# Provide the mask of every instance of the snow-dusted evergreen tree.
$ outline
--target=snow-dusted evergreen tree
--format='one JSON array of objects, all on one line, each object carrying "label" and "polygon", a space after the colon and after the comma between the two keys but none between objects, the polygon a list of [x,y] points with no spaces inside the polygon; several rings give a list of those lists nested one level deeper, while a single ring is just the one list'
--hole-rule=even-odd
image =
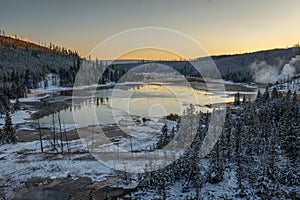
[{"label": "snow-dusted evergreen tree", "polygon": [[[283,199],[298,199],[300,195],[298,188],[300,187],[299,153],[300,141],[299,135],[300,101],[290,90],[286,95],[274,89],[273,89],[270,95],[267,89],[263,96],[258,93],[256,102],[247,102],[233,107],[234,113],[228,108],[225,122],[222,134],[212,152],[204,158],[198,157],[199,150],[205,137],[209,123],[210,115],[201,113],[197,116],[200,125],[193,141],[182,157],[164,169],[167,188],[178,181],[181,184],[183,193],[191,191],[193,187],[196,192],[194,199],[203,197],[207,198],[248,199]],[[213,191],[203,193],[202,188],[209,183],[210,187],[224,185],[231,171],[234,176],[233,180],[236,180],[237,191],[225,197],[219,195]],[[144,180],[148,180],[147,184],[143,184],[144,188],[151,188],[151,184],[158,184],[159,177],[158,172],[151,172],[144,176]],[[191,124],[186,122],[178,124],[188,135]],[[209,164],[209,167],[202,165],[203,158]]]},{"label": "snow-dusted evergreen tree", "polygon": [[275,86],[272,90],[271,95],[271,99],[277,99],[278,97],[278,92]]},{"label": "snow-dusted evergreen tree", "polygon": [[221,145],[221,141],[218,141],[214,149],[211,154],[212,154],[210,164],[210,178],[209,178],[211,183],[217,183],[223,180],[224,170],[224,162],[223,151],[221,151],[222,147]]},{"label": "snow-dusted evergreen tree", "polygon": [[235,139],[235,152],[236,170],[236,176],[237,180],[238,192],[239,197],[243,197],[244,195],[245,190],[244,181],[245,177],[242,160],[242,137],[243,133],[242,128],[243,125],[240,119],[238,118],[237,117],[235,129],[235,135],[234,133]]},{"label": "snow-dusted evergreen tree", "polygon": [[[78,71],[82,59],[78,56],[77,52],[58,47],[51,44],[51,48],[47,48],[36,45],[28,45],[25,49],[26,43],[24,40],[20,48],[18,45],[10,45],[14,42],[19,44],[21,41],[6,37],[1,37],[0,40],[3,44],[0,48],[0,68],[1,72],[0,77],[0,92],[11,98],[20,98],[25,96],[32,88],[40,87],[39,83],[46,80],[46,75],[51,73],[57,75],[60,69],[68,70],[69,76],[74,77],[74,73]],[[66,80],[72,82],[67,84],[71,85],[74,81],[70,77]],[[62,80],[66,83],[65,79]]]},{"label": "snow-dusted evergreen tree", "polygon": [[4,142],[7,143],[15,143],[17,142],[17,138],[16,131],[12,124],[12,120],[9,112],[6,113],[5,123],[3,131],[4,137]]},{"label": "snow-dusted evergreen tree", "polygon": [[0,113],[1,115],[5,115],[6,113],[10,111],[10,103],[8,97],[5,95],[0,93]]},{"label": "snow-dusted evergreen tree", "polygon": [[14,104],[13,105],[13,110],[16,111],[20,110],[21,108],[21,104],[18,98],[17,98]]},{"label": "snow-dusted evergreen tree", "polygon": [[259,88],[256,98],[256,102],[260,102],[262,98],[261,93]]},{"label": "snow-dusted evergreen tree", "polygon": [[263,95],[263,97],[262,97],[264,102],[265,102],[270,98],[269,89],[267,86],[266,89]]},{"label": "snow-dusted evergreen tree", "polygon": [[240,93],[238,93],[240,92],[236,93],[234,97],[235,97],[234,100],[234,105],[239,106],[241,104],[240,99]]}]

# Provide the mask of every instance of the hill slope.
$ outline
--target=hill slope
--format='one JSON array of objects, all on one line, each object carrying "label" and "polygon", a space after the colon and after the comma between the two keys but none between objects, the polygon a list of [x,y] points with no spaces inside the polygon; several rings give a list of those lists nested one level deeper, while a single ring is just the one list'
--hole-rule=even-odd
[{"label": "hill slope", "polygon": [[44,80],[47,74],[51,73],[64,76],[60,79],[70,79],[67,84],[72,81],[73,75],[79,68],[82,60],[77,53],[63,48],[53,46],[50,48],[45,47],[32,43],[9,37],[0,36],[0,68],[1,72],[0,77],[0,92],[5,94],[11,98],[21,97],[25,96],[29,89],[37,87],[38,83]]},{"label": "hill slope", "polygon": [[[229,80],[236,82],[257,82],[266,83],[270,82],[273,83],[283,77],[280,77],[285,66],[288,64],[290,68],[293,68],[293,73],[285,71],[285,75],[289,74],[291,79],[292,76],[300,73],[300,47],[292,47],[294,48],[280,49],[276,49],[243,54],[231,55],[211,56],[211,57],[217,66],[221,74],[224,79]],[[159,65],[161,64],[169,66],[173,68],[182,74],[190,76],[200,76],[198,72],[194,69],[188,61],[147,61],[145,62],[119,63],[113,64],[114,68],[121,70],[122,69],[126,71],[130,70],[140,65],[147,64],[151,64],[154,70],[159,71]],[[196,61],[207,61],[207,57],[196,59]]]},{"label": "hill slope", "polygon": [[[280,75],[285,65],[290,63],[290,61],[298,55],[300,55],[300,47],[293,47],[295,48],[280,49],[276,49],[243,54],[226,56],[214,56],[212,57],[219,69],[224,78],[230,80],[243,82],[247,80],[246,76],[244,81],[243,76],[251,75],[252,81],[261,82],[274,82],[272,81],[281,78],[279,77],[275,77]],[[290,74],[290,76],[300,73],[300,61],[296,61],[292,66],[295,70],[294,74]],[[258,78],[257,76],[263,76]],[[274,77],[269,77],[272,75]]]},{"label": "hill slope", "polygon": [[7,36],[1,36],[0,34],[0,48],[9,47],[24,49],[38,50],[42,51],[46,51],[50,50],[49,48],[45,47],[42,46],[28,41],[26,41],[19,39]]}]

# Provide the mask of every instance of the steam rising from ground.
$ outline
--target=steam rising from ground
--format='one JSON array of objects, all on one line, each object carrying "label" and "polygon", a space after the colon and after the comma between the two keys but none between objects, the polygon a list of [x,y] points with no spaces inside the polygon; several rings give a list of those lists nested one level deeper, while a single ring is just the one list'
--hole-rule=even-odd
[{"label": "steam rising from ground", "polygon": [[298,55],[290,60],[289,63],[285,64],[281,70],[281,66],[272,66],[267,64],[266,61],[257,62],[251,63],[250,68],[254,75],[254,78],[255,82],[260,83],[275,83],[276,81],[283,80],[293,77],[296,73],[295,64],[300,61],[300,55]]},{"label": "steam rising from ground", "polygon": [[262,61],[258,63],[256,62],[255,62],[250,65],[250,69],[254,72],[254,78],[255,82],[262,83],[275,83],[278,79],[279,69],[270,65],[267,64],[266,61]]},{"label": "steam rising from ground", "polygon": [[296,70],[295,69],[294,67],[289,64],[285,64],[287,65],[284,65],[283,70],[282,68],[281,76],[286,77],[290,77],[294,75]]}]

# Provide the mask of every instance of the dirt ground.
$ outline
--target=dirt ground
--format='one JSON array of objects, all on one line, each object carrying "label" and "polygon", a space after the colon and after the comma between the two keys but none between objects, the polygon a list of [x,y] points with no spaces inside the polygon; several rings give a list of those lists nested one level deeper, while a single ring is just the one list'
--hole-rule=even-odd
[{"label": "dirt ground", "polygon": [[[15,192],[14,200],[64,200],[68,199],[73,200],[85,200],[92,196],[95,200],[110,199],[117,199],[122,196],[122,199],[125,194],[132,192],[127,189],[112,187],[124,181],[122,177],[111,176],[100,182],[93,182],[90,178],[80,177],[76,179],[72,179],[71,177],[60,179],[55,179],[53,180],[45,178],[33,178],[25,182],[23,189]],[[112,140],[116,137],[127,137],[127,135],[120,130],[117,126],[111,126],[102,129],[90,127],[71,131],[66,133],[69,141],[80,139],[78,131],[80,131],[80,137],[88,137],[93,134],[104,135],[102,136]],[[17,130],[19,142],[31,142],[40,139],[38,130]],[[52,139],[53,135],[52,131],[48,129],[41,129],[44,139]],[[92,156],[85,159],[95,159]],[[50,154],[47,156],[54,156],[57,154]],[[58,132],[56,136],[60,136]],[[0,197],[1,195],[1,187],[0,189]]]},{"label": "dirt ground", "polygon": [[75,180],[70,178],[58,179],[53,180],[49,179],[33,178],[29,180],[25,183],[25,187],[20,191],[16,193],[13,199],[16,200],[73,200],[85,200],[91,198],[97,200],[111,199],[113,200],[122,197],[124,200],[123,196],[133,191],[132,190],[120,188],[114,188],[110,186],[123,182],[122,178],[112,176],[103,181],[99,182],[94,182],[89,178],[79,178]]},{"label": "dirt ground", "polygon": [[[90,178],[80,177],[76,179],[72,179],[71,177],[53,180],[46,178],[33,178],[25,182],[22,190],[16,192],[13,199],[16,200],[64,200],[68,199],[73,200],[85,200],[92,196],[94,200],[111,199],[120,199],[118,198],[126,199],[123,196],[133,191],[131,190],[113,187],[113,186],[121,183],[125,180],[121,177],[111,176],[100,182],[93,182]],[[120,130],[117,126],[112,126],[101,129],[91,127],[87,128],[83,128],[65,133],[69,141],[80,139],[78,131],[80,131],[80,137],[88,137],[94,134],[104,133],[106,137],[113,141],[117,137],[127,137],[127,135]],[[19,142],[31,142],[40,139],[38,130],[17,130]],[[53,135],[52,131],[48,129],[41,129],[44,139],[52,139]],[[47,156],[54,156],[57,154],[50,154]],[[86,159],[94,159],[93,157],[89,157]],[[2,191],[0,187],[0,196]],[[56,136],[60,136],[58,132]]]},{"label": "dirt ground", "polygon": [[[77,140],[81,138],[89,137],[90,136],[94,133],[96,135],[102,133],[104,133],[108,138],[113,140],[114,138],[119,137],[128,137],[128,135],[123,132],[118,126],[109,126],[111,127],[106,127],[101,129],[99,128],[94,128],[90,127],[88,128],[81,128],[77,130],[70,131],[66,133],[67,137],[67,140],[71,141],[72,140]],[[17,133],[19,142],[30,142],[41,139],[40,138],[39,131],[37,130],[17,130]],[[44,139],[48,140],[47,139],[51,140],[53,138],[53,134],[52,130],[46,129],[41,129],[42,134]],[[60,133],[56,133],[57,138],[59,138]],[[66,140],[65,136],[62,140]],[[80,132],[80,135],[77,133]]]}]

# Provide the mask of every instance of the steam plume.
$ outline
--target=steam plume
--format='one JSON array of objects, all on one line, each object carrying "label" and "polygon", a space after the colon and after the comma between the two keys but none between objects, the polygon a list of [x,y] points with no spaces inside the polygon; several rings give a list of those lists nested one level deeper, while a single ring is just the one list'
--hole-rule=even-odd
[{"label": "steam plume", "polygon": [[289,62],[290,63],[285,64],[281,70],[279,66],[273,66],[269,65],[264,61],[259,62],[255,62],[250,65],[250,69],[251,69],[254,75],[254,78],[255,82],[260,83],[274,83],[279,80],[286,80],[289,76],[290,78],[294,76],[296,72],[295,65],[298,62],[300,62],[300,55],[295,56],[297,57],[292,58]]}]

